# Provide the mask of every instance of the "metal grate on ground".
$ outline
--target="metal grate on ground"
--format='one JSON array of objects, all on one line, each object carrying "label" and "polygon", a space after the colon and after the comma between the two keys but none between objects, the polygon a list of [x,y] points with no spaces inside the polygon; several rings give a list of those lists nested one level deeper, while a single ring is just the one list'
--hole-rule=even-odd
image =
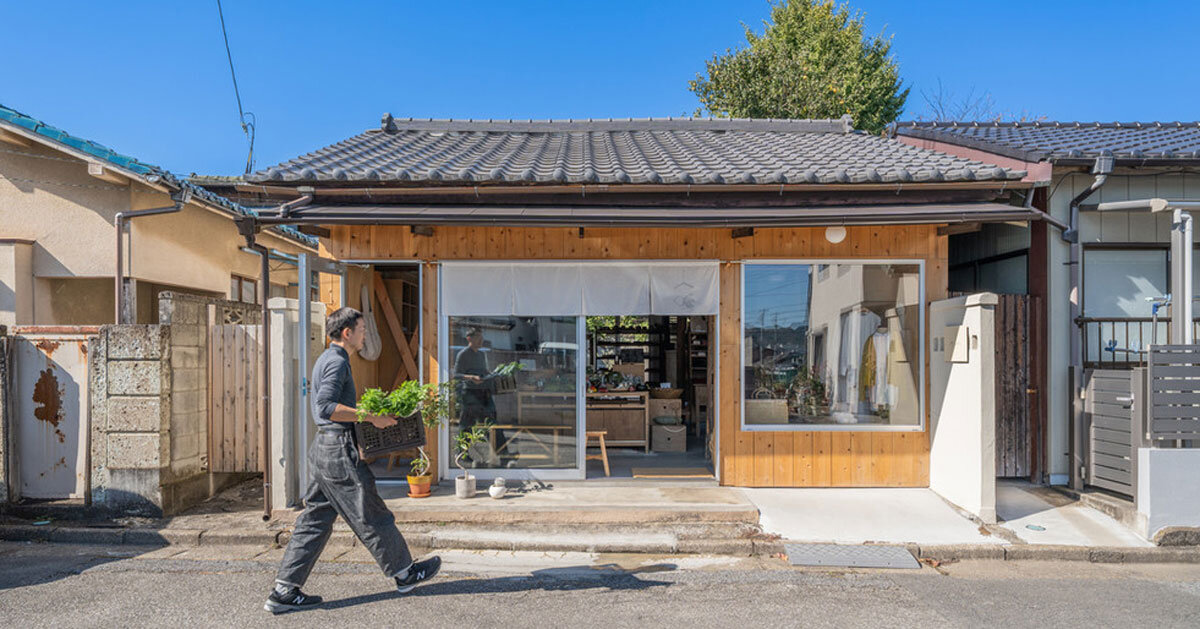
[{"label": "metal grate on ground", "polygon": [[898,546],[872,545],[804,544],[785,544],[785,550],[789,563],[796,566],[915,569],[920,569],[920,564],[906,548]]}]

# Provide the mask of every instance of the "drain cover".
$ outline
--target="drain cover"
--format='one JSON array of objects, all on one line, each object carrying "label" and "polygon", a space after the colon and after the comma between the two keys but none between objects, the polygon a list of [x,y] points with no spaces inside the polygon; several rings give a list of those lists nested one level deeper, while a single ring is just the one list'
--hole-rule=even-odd
[{"label": "drain cover", "polygon": [[921,566],[907,549],[899,546],[866,545],[808,544],[786,544],[785,549],[790,564],[800,566],[816,566],[917,569]]}]

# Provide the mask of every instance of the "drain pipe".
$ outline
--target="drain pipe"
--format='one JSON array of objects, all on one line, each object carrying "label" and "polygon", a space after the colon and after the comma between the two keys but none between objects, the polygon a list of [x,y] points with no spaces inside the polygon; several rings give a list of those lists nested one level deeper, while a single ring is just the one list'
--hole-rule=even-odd
[{"label": "drain pipe", "polygon": [[[262,292],[261,304],[262,348],[259,367],[263,384],[260,401],[260,413],[262,432],[260,443],[260,459],[263,465],[263,521],[270,521],[272,513],[271,483],[272,479],[271,451],[270,392],[271,383],[270,376],[270,314],[268,304],[270,272],[270,252],[267,247],[256,242],[254,231],[244,235],[248,248],[257,253],[261,258],[260,277],[260,285]],[[241,221],[238,228],[245,231]],[[252,220],[244,222],[253,225]]]},{"label": "drain pipe", "polygon": [[[1072,326],[1078,327],[1078,320],[1082,315],[1081,303],[1082,271],[1082,249],[1079,239],[1079,209],[1081,204],[1104,185],[1113,168],[1113,157],[1109,151],[1104,151],[1101,156],[1096,158],[1092,170],[1094,177],[1093,184],[1070,200],[1069,229],[1061,233],[1062,240],[1070,244],[1069,264],[1069,286],[1070,320]],[[1082,431],[1083,402],[1082,395],[1083,380],[1082,376],[1083,350],[1080,330],[1075,329],[1070,332],[1070,367],[1072,383],[1072,464],[1070,478],[1072,489],[1083,489],[1083,454]]]},{"label": "drain pipe", "polygon": [[115,285],[115,315],[114,320],[115,324],[132,323],[131,318],[124,316],[126,298],[124,287],[125,278],[123,273],[124,243],[124,229],[131,219],[148,216],[177,213],[191,200],[192,190],[183,187],[179,192],[170,194],[174,204],[170,206],[157,208],[116,213],[114,217],[114,226],[116,230],[116,262],[114,275]]}]

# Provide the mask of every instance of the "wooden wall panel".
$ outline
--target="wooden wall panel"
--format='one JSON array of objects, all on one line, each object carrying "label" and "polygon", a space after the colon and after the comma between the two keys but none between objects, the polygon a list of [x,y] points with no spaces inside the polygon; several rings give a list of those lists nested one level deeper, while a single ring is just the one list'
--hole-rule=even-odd
[{"label": "wooden wall panel", "polygon": [[[732,238],[731,230],[706,228],[587,228],[582,233],[576,228],[436,227],[432,236],[413,235],[407,226],[333,227],[328,253],[338,258],[402,259],[430,261],[462,259],[528,260],[575,259],[713,259],[721,261],[720,374],[719,431],[720,473],[722,484],[744,486],[928,486],[928,432],[747,432],[740,430],[740,259],[868,258],[923,259],[926,263],[926,301],[944,299],[947,287],[948,237],[936,235],[936,225],[914,226],[851,226],[841,243],[828,243],[824,228],[759,228],[751,236]],[[437,379],[437,272],[432,264],[423,267],[423,357],[426,380]],[[929,379],[927,374],[925,400],[929,400]],[[926,403],[926,426],[930,414]]]}]

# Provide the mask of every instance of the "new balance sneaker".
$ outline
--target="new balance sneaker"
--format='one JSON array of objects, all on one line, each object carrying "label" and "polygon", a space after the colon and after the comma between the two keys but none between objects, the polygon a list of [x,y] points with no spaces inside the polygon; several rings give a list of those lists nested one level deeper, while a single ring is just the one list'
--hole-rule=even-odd
[{"label": "new balance sneaker", "polygon": [[322,603],[322,597],[304,594],[299,588],[292,588],[282,595],[273,589],[264,606],[265,610],[274,614],[315,608]]},{"label": "new balance sneaker", "polygon": [[406,576],[402,578],[397,576],[395,579],[398,592],[405,594],[409,593],[420,583],[430,580],[438,573],[441,563],[440,557],[434,556],[428,559],[415,563],[411,565]]}]

